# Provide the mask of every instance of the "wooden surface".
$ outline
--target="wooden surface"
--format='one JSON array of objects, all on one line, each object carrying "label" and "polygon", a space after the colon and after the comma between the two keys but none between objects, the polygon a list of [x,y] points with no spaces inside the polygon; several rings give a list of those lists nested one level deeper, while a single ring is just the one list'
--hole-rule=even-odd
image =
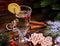
[{"label": "wooden surface", "polygon": [[20,4],[21,4],[23,0],[22,1],[20,0],[0,0],[0,11],[8,10],[7,9],[8,4],[14,2]]},{"label": "wooden surface", "polygon": [[[36,1],[34,0],[0,0],[0,25],[6,22],[9,22],[14,19],[13,15],[9,12],[7,8],[8,6],[8,4],[12,3],[16,3],[20,5],[22,4],[30,6],[30,4],[31,6],[33,1]],[[45,16],[44,18],[43,15],[38,14],[36,15],[31,15],[32,20],[40,20],[44,20]],[[34,10],[33,9],[33,11],[34,11]],[[11,19],[10,20],[10,18],[11,18]],[[34,18],[35,19],[33,19],[33,18]],[[31,1],[32,1],[32,2],[31,2]]]},{"label": "wooden surface", "polygon": [[[13,3],[13,2],[19,4],[20,5],[21,4],[23,0],[22,1],[20,0],[0,0],[0,25],[6,22],[10,22],[13,18],[13,17],[10,12],[9,12],[7,8],[8,8],[8,4]],[[11,18],[11,19],[10,20],[10,18]]]},{"label": "wooden surface", "polygon": [[33,1],[32,2],[29,0],[0,0],[0,17],[2,14],[6,14],[3,12],[7,12],[8,11],[7,6],[8,8],[8,4],[12,3],[16,3],[20,5],[29,5],[30,6],[31,5]]},{"label": "wooden surface", "polygon": [[[0,0],[0,26],[1,24],[7,23],[11,21],[14,19],[14,16],[8,10],[7,7],[8,7],[8,4],[13,3],[13,2],[19,4],[20,6],[21,4],[28,5],[30,6],[33,3],[31,2],[32,0],[30,1],[30,0],[29,1],[27,0],[27,1],[25,0],[25,3],[24,0]],[[37,14],[37,15],[31,15],[32,20],[43,20],[45,18],[41,15],[40,14]],[[35,1],[33,0],[33,1]],[[30,1],[30,2],[29,1]],[[30,3],[30,4],[29,3]],[[33,19],[34,18],[34,19]]]}]

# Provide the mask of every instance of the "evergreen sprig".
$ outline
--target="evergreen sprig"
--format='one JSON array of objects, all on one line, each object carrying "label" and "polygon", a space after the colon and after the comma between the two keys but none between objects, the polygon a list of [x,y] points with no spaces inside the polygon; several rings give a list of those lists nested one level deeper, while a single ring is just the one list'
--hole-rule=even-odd
[{"label": "evergreen sprig", "polygon": [[[60,0],[41,0],[33,4],[34,8],[41,8],[42,12],[44,14],[48,16],[48,18],[50,17],[51,18],[52,17],[52,19],[56,20],[57,19],[57,20],[60,20]],[[53,17],[52,16],[53,16]],[[53,18],[54,17],[54,18]]]},{"label": "evergreen sprig", "polygon": [[9,39],[8,34],[7,34],[4,32],[0,32],[0,46],[5,46],[9,43]]}]

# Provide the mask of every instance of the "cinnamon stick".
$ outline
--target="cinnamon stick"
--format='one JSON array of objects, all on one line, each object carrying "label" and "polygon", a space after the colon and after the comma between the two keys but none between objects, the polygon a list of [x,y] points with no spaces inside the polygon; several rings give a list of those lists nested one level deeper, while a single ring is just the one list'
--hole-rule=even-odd
[{"label": "cinnamon stick", "polygon": [[47,25],[43,22],[34,21],[30,21],[31,24],[42,25],[42,26],[46,26]]},{"label": "cinnamon stick", "polygon": [[43,27],[45,26],[35,25],[31,24],[30,23],[31,29],[38,29]]}]

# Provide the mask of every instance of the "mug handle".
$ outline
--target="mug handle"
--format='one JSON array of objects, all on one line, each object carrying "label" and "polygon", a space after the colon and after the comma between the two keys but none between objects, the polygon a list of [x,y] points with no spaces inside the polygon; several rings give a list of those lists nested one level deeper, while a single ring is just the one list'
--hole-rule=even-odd
[{"label": "mug handle", "polygon": [[13,30],[7,26],[11,25],[11,23],[7,23],[9,24],[6,24],[6,29],[9,30]]},{"label": "mug handle", "polygon": [[[15,27],[17,26],[17,22],[19,22],[19,20],[17,19],[15,20],[14,20],[10,23],[7,24],[6,27],[7,30],[11,30]],[[11,29],[7,26],[12,25],[12,29]]]}]

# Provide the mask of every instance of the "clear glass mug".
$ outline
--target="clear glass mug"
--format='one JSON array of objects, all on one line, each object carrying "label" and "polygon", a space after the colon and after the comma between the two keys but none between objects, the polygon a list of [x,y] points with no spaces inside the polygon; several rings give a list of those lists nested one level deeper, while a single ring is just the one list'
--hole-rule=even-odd
[{"label": "clear glass mug", "polygon": [[[25,40],[21,40],[21,38],[24,39],[25,34],[26,36],[27,30],[28,32],[30,28],[30,24],[31,14],[32,10],[31,7],[25,5],[21,5],[21,12],[19,14],[15,14],[16,19],[13,21],[11,22],[13,22],[12,24],[13,26],[12,25],[13,30],[15,28],[20,29],[18,30],[19,34],[19,42],[20,42]],[[8,29],[8,26],[5,27]]]},{"label": "clear glass mug", "polygon": [[21,5],[21,12],[20,13],[15,15],[16,17],[17,22],[18,20],[17,25],[17,26],[23,34],[24,35],[26,35],[26,31],[29,30],[30,26],[30,22],[29,24],[31,17],[31,15],[30,17],[32,10],[29,6]]}]

